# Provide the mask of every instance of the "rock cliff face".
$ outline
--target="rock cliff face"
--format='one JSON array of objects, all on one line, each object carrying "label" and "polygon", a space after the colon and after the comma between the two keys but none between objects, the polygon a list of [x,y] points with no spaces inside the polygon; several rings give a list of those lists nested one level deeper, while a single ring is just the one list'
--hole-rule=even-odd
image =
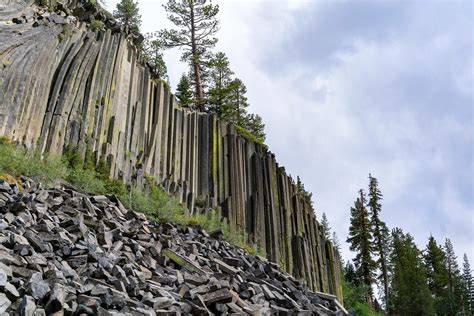
[{"label": "rock cliff face", "polygon": [[[140,185],[146,175],[152,176],[170,192],[176,195],[193,212],[201,211],[202,207],[216,207],[229,222],[232,230],[244,233],[246,240],[257,245],[265,252],[270,260],[279,264],[298,279],[304,280],[312,289],[341,296],[340,278],[336,255],[330,242],[325,240],[310,204],[298,195],[292,180],[278,164],[273,154],[266,148],[239,135],[234,127],[208,114],[194,112],[179,106],[166,84],[152,78],[133,43],[133,39],[102,14],[91,9],[88,3],[76,1],[60,5],[61,10],[51,13],[35,6],[32,0],[0,0],[0,133],[33,149],[61,154],[67,145],[73,146],[84,156],[87,148],[94,150],[97,159],[106,159],[110,166],[110,176]],[[86,22],[92,16],[105,22],[106,30],[94,30]]]}]

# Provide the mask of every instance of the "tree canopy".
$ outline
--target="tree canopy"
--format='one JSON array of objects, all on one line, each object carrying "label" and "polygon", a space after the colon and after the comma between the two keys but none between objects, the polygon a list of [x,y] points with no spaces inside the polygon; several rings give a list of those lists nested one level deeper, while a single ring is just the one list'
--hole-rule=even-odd
[{"label": "tree canopy", "polygon": [[139,28],[141,24],[141,16],[139,13],[138,2],[134,2],[133,0],[121,0],[117,5],[112,15],[125,26],[129,28],[132,32],[139,32]]}]

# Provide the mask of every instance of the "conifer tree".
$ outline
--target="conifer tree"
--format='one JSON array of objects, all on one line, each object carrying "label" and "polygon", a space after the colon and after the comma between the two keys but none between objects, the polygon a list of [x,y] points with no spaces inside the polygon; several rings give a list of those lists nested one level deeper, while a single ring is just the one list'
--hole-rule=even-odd
[{"label": "conifer tree", "polygon": [[141,16],[139,13],[138,2],[134,2],[133,0],[121,0],[116,7],[117,9],[113,12],[113,16],[125,26],[129,28],[133,32],[139,32],[139,28],[141,23]]},{"label": "conifer tree", "polygon": [[217,33],[219,26],[216,17],[219,11],[218,5],[209,4],[207,0],[169,0],[164,7],[169,14],[168,18],[178,29],[161,30],[160,33],[166,48],[179,47],[184,49],[182,60],[190,63],[195,89],[195,95],[198,108],[203,112],[205,108],[204,92],[201,73],[204,61],[203,57],[209,49],[215,46],[217,39],[213,36]]},{"label": "conifer tree", "polygon": [[445,245],[444,249],[446,254],[445,261],[445,267],[446,265],[448,279],[447,280],[448,288],[447,301],[448,313],[451,315],[457,315],[461,310],[460,306],[461,306],[462,293],[460,272],[453,246],[449,238],[446,238]]},{"label": "conifer tree", "polygon": [[383,288],[383,296],[386,306],[388,306],[389,290],[389,264],[388,260],[389,252],[389,232],[387,227],[380,217],[380,213],[382,208],[381,201],[383,196],[379,188],[377,179],[369,174],[369,191],[368,196],[369,198],[368,205],[373,232],[374,244],[374,254],[378,257],[377,261],[377,265],[380,271],[378,278]]},{"label": "conifer tree", "polygon": [[243,127],[244,120],[247,114],[246,110],[249,104],[246,95],[247,89],[243,82],[240,79],[236,78],[229,83],[228,88],[228,97],[226,101],[227,112],[224,116],[224,119],[235,124]]},{"label": "conifer tree", "polygon": [[193,100],[193,94],[191,91],[191,87],[189,79],[186,75],[187,74],[182,74],[182,75],[177,87],[176,96],[179,101],[180,105],[184,107],[188,107],[192,104]]},{"label": "conifer tree", "polygon": [[322,217],[321,223],[322,229],[323,234],[326,239],[329,240],[330,240],[331,232],[330,233],[331,229],[329,222],[325,213],[326,212],[323,212]]},{"label": "conifer tree", "polygon": [[360,283],[360,281],[358,277],[353,264],[349,261],[348,260],[344,268],[344,279],[349,282],[355,285],[361,284]]},{"label": "conifer tree", "polygon": [[397,315],[432,315],[433,313],[431,293],[430,292],[427,283],[426,269],[422,261],[421,253],[415,245],[413,238],[409,233],[405,234],[401,229],[397,228],[392,231],[392,244],[391,261],[393,265],[393,273],[391,277],[391,283],[389,303],[390,313]]},{"label": "conifer tree", "polygon": [[209,66],[209,73],[210,85],[208,93],[209,97],[209,112],[217,114],[220,117],[229,117],[227,103],[229,91],[230,93],[229,85],[232,80],[233,71],[230,68],[230,64],[226,55],[222,52],[218,52],[210,59]]},{"label": "conifer tree", "polygon": [[264,131],[265,125],[262,120],[262,119],[259,115],[255,114],[249,114],[245,117],[244,121],[244,125],[243,127],[245,128],[253,134],[257,139],[263,143],[265,140],[266,136]]},{"label": "conifer tree", "polygon": [[463,260],[463,272],[462,277],[463,297],[462,304],[463,308],[462,311],[464,315],[470,315],[474,314],[474,282],[472,274],[472,270],[471,270],[467,255],[464,253]]},{"label": "conifer tree", "polygon": [[152,74],[154,77],[166,80],[168,77],[167,72],[167,68],[163,58],[162,49],[163,51],[163,45],[159,38],[158,38],[156,33],[148,33],[145,37],[144,48],[143,46],[144,58],[145,62],[150,66]]},{"label": "conifer tree", "polygon": [[424,261],[427,272],[427,279],[429,288],[433,296],[435,314],[442,315],[447,313],[447,287],[448,273],[445,264],[445,252],[437,243],[433,236],[430,236],[424,256]]},{"label": "conifer tree", "polygon": [[351,215],[349,232],[349,236],[346,241],[350,244],[350,250],[357,252],[356,256],[353,260],[355,264],[358,278],[368,287],[367,299],[368,304],[372,304],[373,300],[373,295],[371,286],[374,282],[374,274],[376,267],[376,262],[372,259],[373,245],[372,226],[366,206],[366,200],[364,191],[361,189],[359,192],[360,196],[355,202],[354,207],[351,208]]}]

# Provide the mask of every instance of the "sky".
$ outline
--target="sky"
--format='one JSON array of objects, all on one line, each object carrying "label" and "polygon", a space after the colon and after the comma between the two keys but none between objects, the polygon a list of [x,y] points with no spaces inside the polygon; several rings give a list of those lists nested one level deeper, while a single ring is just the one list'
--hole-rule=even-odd
[{"label": "sky", "polygon": [[[219,18],[220,22],[219,41],[214,51],[225,51],[235,73],[247,86],[250,111],[262,116],[266,125],[267,143],[279,162],[293,177],[300,176],[307,189],[313,193],[317,217],[324,211],[342,243],[345,260],[354,257],[345,241],[349,226],[349,213],[359,190],[367,188],[369,172],[377,178],[384,197],[381,217],[390,228],[399,227],[413,235],[420,248],[424,248],[431,233],[441,244],[447,236],[452,241],[460,260],[465,252],[474,266],[474,127],[473,72],[474,9],[471,1],[402,0],[380,1],[250,0],[211,0],[220,6]],[[142,31],[149,32],[171,27],[162,5],[165,0],[138,0],[142,17]],[[180,62],[181,51],[175,49],[164,52],[171,84],[174,88],[182,73],[187,71],[186,65]],[[116,0],[105,0],[108,8],[115,8]]]}]

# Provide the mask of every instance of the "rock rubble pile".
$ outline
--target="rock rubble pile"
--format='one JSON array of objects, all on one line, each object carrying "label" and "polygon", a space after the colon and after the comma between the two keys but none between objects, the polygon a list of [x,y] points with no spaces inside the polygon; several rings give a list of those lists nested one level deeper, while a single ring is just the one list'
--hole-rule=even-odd
[{"label": "rock rubble pile", "polygon": [[207,232],[197,228],[176,226],[148,221],[144,215],[125,208],[115,196],[87,196],[66,185],[60,188],[46,189],[26,178],[22,178],[21,190],[17,185],[0,180],[0,314],[33,315],[206,315],[218,314],[285,315],[345,315],[345,311],[333,296],[308,290],[305,286],[283,271],[277,265],[257,256],[250,255],[222,240],[222,231]]}]

